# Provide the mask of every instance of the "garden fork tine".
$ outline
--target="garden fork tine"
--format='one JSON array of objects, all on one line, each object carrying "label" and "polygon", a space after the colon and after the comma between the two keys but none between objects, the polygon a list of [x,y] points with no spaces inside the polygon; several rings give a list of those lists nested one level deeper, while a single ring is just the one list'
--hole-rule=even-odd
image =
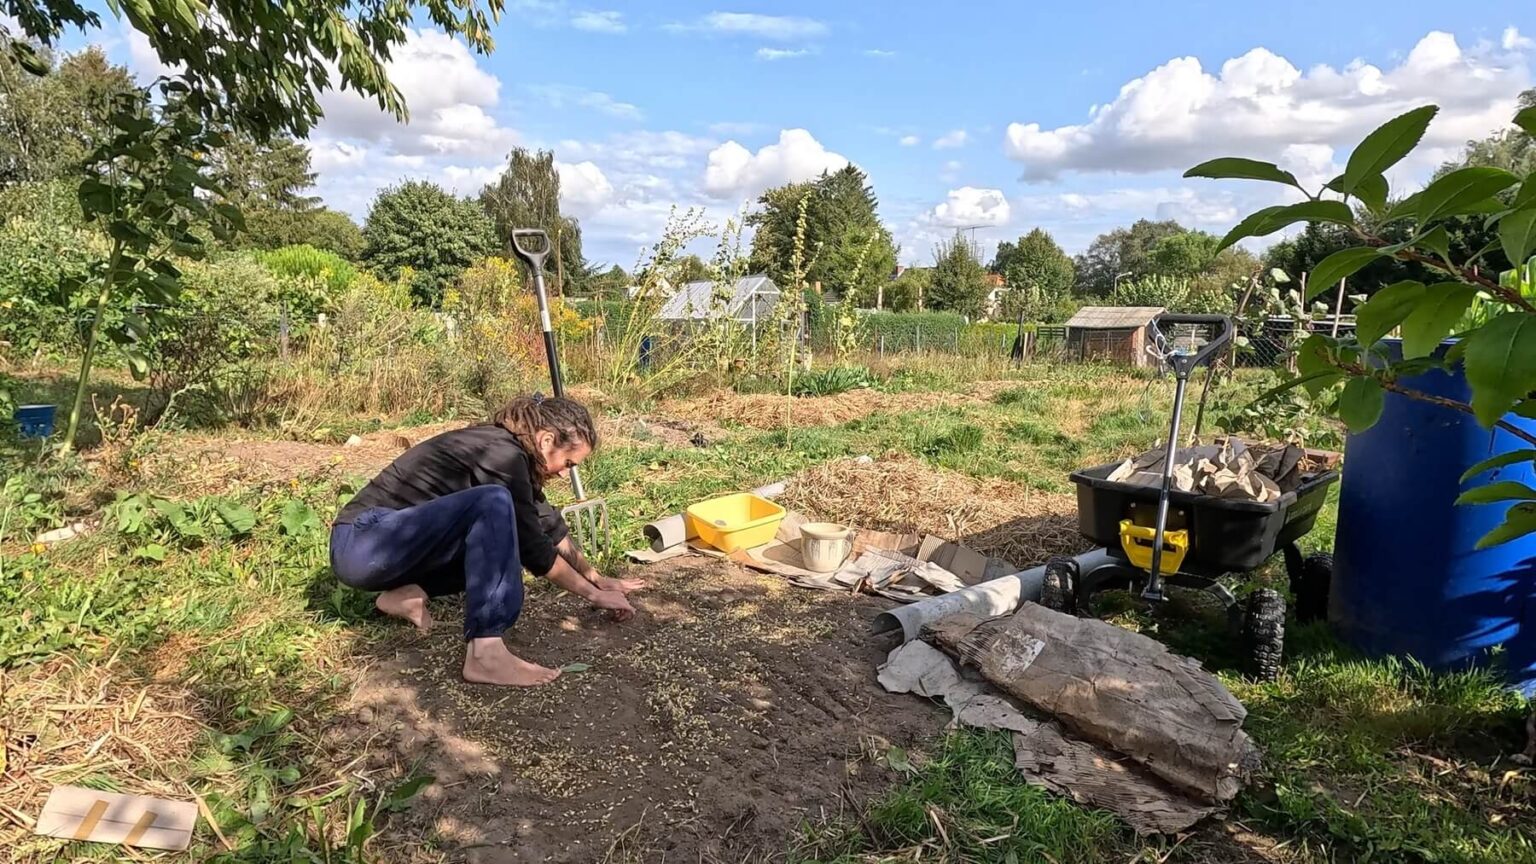
[{"label": "garden fork tine", "polygon": [[[511,238],[513,250],[530,268],[536,295],[552,388],[556,397],[563,397],[565,393],[555,336],[552,325],[543,273],[543,264],[552,247],[545,231],[537,229],[514,229]],[[572,466],[570,473],[573,490],[577,501],[563,509],[562,513],[578,547],[588,554],[601,557],[608,553],[611,541],[607,503],[603,498],[588,499],[579,469]],[[529,241],[542,240],[536,249]]]}]

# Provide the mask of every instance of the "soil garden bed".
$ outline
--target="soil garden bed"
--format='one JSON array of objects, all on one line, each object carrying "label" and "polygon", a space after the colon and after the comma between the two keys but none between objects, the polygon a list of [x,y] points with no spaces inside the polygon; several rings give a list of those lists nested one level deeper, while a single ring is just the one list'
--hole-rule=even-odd
[{"label": "soil garden bed", "polygon": [[435,631],[422,637],[406,629],[385,645],[355,694],[351,721],[332,728],[328,747],[369,751],[375,770],[412,766],[437,778],[408,813],[393,821],[374,846],[389,861],[411,860],[429,838],[449,859],[473,862],[704,861],[737,862],[780,857],[802,823],[837,814],[890,785],[895,775],[873,760],[893,745],[908,747],[939,732],[948,717],[926,701],[884,693],[873,672],[892,645],[869,634],[869,623],[883,601],[805,591],[722,562],[690,556],[644,569],[653,585],[636,598],[641,615],[625,625],[612,624],[575,598],[538,590],[510,637],[514,652],[539,662],[591,664],[540,689],[513,691],[462,684],[457,674],[462,655],[457,603],[437,602]]}]

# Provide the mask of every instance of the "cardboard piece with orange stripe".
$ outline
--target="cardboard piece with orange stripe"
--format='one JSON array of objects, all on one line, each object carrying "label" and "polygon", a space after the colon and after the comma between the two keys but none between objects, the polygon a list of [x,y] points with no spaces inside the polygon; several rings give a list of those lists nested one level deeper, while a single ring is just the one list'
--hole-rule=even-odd
[{"label": "cardboard piece with orange stripe", "polygon": [[60,786],[53,789],[36,823],[35,834],[60,838],[177,851],[188,849],[197,818],[197,807],[194,803],[173,801],[146,796],[118,794],[71,786]]}]

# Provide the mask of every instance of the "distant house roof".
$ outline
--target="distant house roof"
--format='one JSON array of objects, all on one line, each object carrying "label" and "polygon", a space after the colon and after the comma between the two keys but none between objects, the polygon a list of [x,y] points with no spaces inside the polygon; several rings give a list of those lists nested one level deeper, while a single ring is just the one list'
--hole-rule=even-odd
[{"label": "distant house roof", "polygon": [[989,287],[996,289],[1001,288],[1005,286],[1005,279],[1002,274],[988,273],[986,276],[986,281]]},{"label": "distant house roof", "polygon": [[1092,329],[1132,329],[1144,327],[1166,310],[1162,307],[1130,307],[1086,306],[1077,311],[1065,325],[1069,328]]},{"label": "distant house roof", "polygon": [[[723,302],[723,308],[717,308],[714,296],[716,286],[713,281],[698,281],[685,284],[665,303],[658,316],[662,320],[702,320],[718,314],[743,320],[752,320],[754,301],[770,303],[776,301],[780,292],[774,282],[767,275],[757,274],[740,278],[731,289],[731,295]],[[765,310],[758,308],[759,315]]]}]

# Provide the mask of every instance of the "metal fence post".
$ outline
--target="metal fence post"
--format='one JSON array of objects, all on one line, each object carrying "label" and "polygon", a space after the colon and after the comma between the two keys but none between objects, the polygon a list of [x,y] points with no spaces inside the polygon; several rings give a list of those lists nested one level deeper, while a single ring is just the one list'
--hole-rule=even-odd
[{"label": "metal fence post", "polygon": [[878,354],[879,358],[883,360],[885,355],[885,346],[886,338],[884,332],[879,333],[879,341]]},{"label": "metal fence post", "polygon": [[285,298],[280,305],[279,334],[279,341],[280,359],[286,362],[289,358],[289,319],[287,302]]},{"label": "metal fence post", "polygon": [[922,351],[922,331],[921,324],[916,325],[916,351],[921,354]]}]

